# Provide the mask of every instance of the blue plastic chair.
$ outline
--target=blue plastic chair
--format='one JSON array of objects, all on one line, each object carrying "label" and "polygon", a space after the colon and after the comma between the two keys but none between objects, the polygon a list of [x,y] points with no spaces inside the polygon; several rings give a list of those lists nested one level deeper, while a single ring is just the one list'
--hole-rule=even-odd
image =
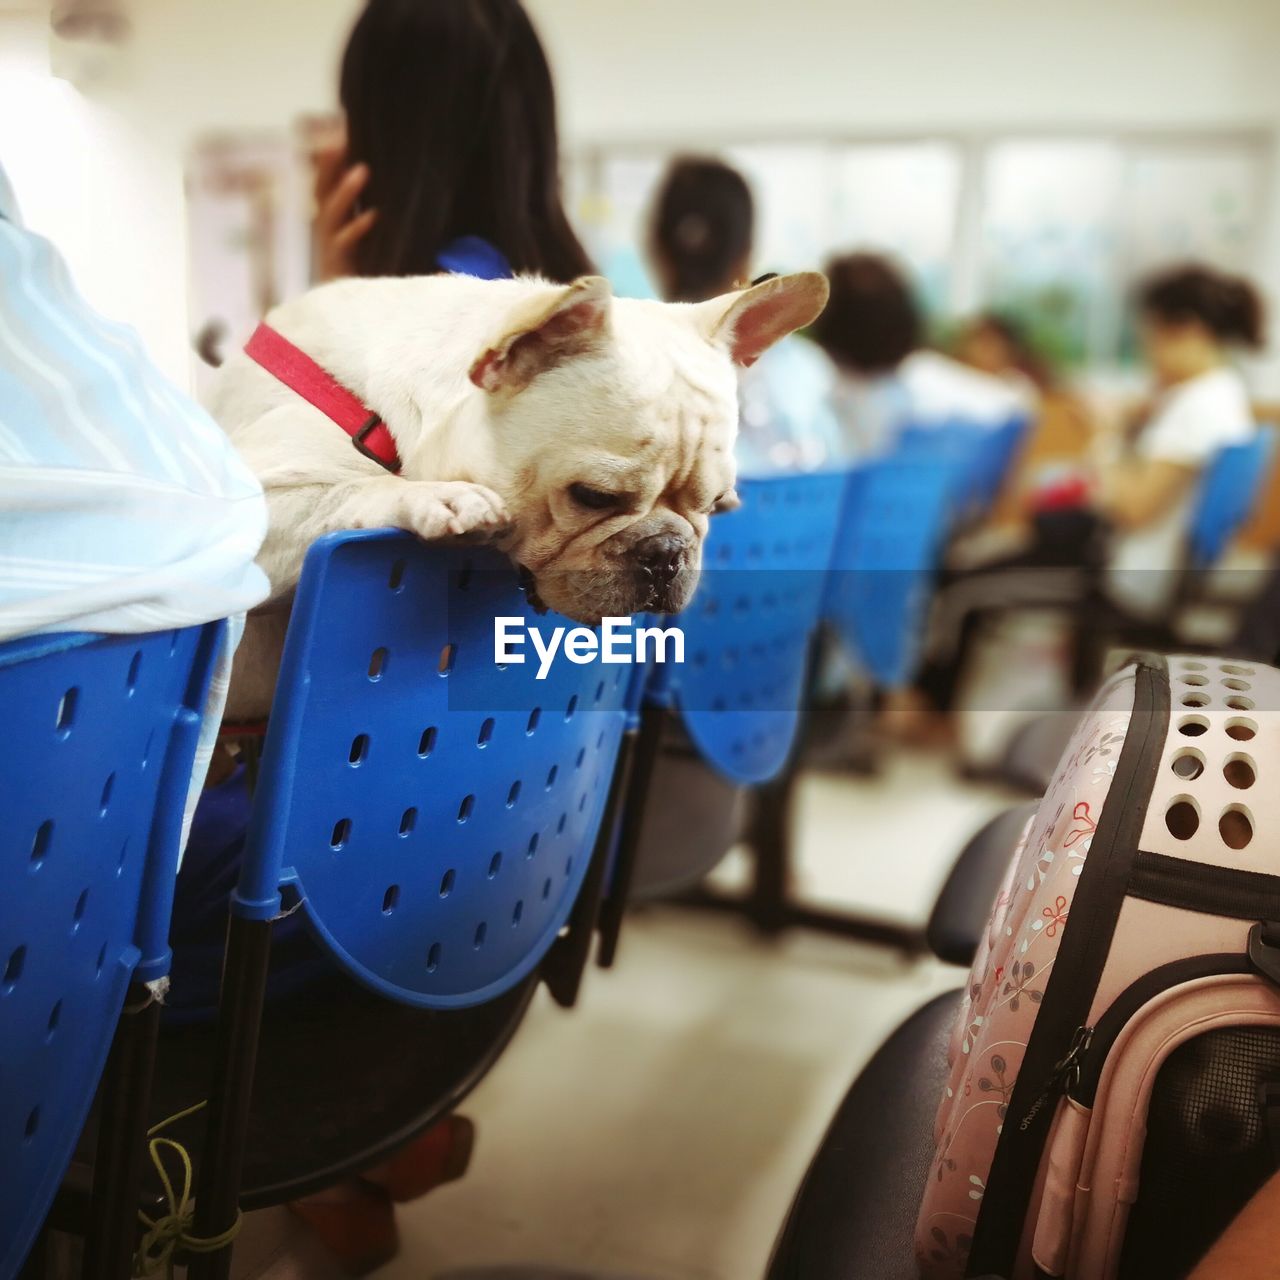
[{"label": "blue plastic chair", "polygon": [[949,459],[906,452],[867,462],[850,476],[823,612],[856,661],[882,686],[900,686],[911,679],[916,669],[934,583],[951,524],[951,496],[956,475]]},{"label": "blue plastic chair", "polygon": [[[183,813],[212,662],[221,633],[221,623],[164,633],[114,637],[55,633],[0,645],[0,699],[10,740],[0,784],[0,1059],[0,1277],[14,1277],[31,1248],[68,1165],[94,1096],[131,982],[151,982],[169,971],[168,928]],[[99,1144],[100,1169],[110,1164],[111,1176],[98,1184],[124,1179],[128,1152],[106,1153]],[[136,1184],[122,1199],[129,1258],[136,1210]],[[93,1261],[105,1244],[91,1237],[86,1255]]]},{"label": "blue plastic chair", "polygon": [[1217,562],[1256,507],[1268,475],[1275,447],[1275,430],[1264,426],[1247,442],[1223,448],[1210,464],[1200,485],[1188,535],[1188,563],[1190,568],[1203,569]]},{"label": "blue plastic chair", "polygon": [[979,445],[977,464],[975,468],[974,493],[975,504],[980,513],[985,513],[995,503],[1017,459],[1030,427],[1030,418],[1020,414],[1001,425],[986,431]]},{"label": "blue plastic chair", "polygon": [[[365,531],[325,536],[310,548],[295,600],[264,750],[242,873],[234,897],[220,1013],[221,1026],[195,1226],[197,1236],[218,1236],[234,1223],[271,922],[285,901],[303,913],[317,942],[342,970],[384,997],[421,1008],[448,1009],[479,1005],[512,988],[544,962],[577,904],[587,903],[589,919],[570,933],[589,936],[604,870],[598,836],[617,797],[615,774],[634,668],[626,665],[575,665],[561,654],[543,681],[530,645],[524,664],[495,665],[494,617],[515,616],[546,634],[567,620],[532,613],[507,562],[490,552],[428,546],[401,532]],[[197,1264],[192,1275],[226,1275],[230,1250]]]},{"label": "blue plastic chair", "polygon": [[895,457],[922,462],[944,463],[950,468],[950,486],[947,498],[953,520],[978,519],[987,512],[998,496],[1027,432],[1030,419],[1019,415],[1000,425],[978,424],[959,419],[937,424],[912,424],[904,428],[898,436],[893,453]]},{"label": "blue plastic chair", "polygon": [[[737,486],[743,505],[735,512],[715,517],[704,550],[702,576],[694,599],[682,614],[666,621],[680,628],[685,638],[684,664],[655,667],[647,684],[629,771],[627,800],[601,925],[600,965],[608,968],[615,955],[623,916],[635,875],[645,805],[663,803],[661,796],[650,796],[650,785],[668,720],[675,718],[705,764],[721,778],[739,786],[761,786],[781,777],[794,752],[801,727],[812,647],[819,625],[831,555],[848,476],[844,470],[742,479]],[[688,873],[692,879],[724,850],[689,847]]]},{"label": "blue plastic chair", "polygon": [[705,547],[703,575],[694,601],[676,621],[686,636],[685,664],[658,669],[647,696],[674,709],[706,762],[733,783],[758,784],[776,776],[786,764],[798,733],[810,649],[820,618],[835,535],[844,498],[847,472],[834,471],[749,479],[739,482],[740,510],[716,518]]}]

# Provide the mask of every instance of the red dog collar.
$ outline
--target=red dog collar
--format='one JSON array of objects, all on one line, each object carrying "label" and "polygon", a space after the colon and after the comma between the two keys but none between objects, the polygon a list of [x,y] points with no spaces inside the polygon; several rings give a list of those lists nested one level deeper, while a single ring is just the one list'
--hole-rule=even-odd
[{"label": "red dog collar", "polygon": [[328,417],[350,436],[357,451],[394,473],[400,472],[401,463],[394,439],[382,419],[294,344],[263,322],[258,326],[245,346],[246,354],[268,372]]}]

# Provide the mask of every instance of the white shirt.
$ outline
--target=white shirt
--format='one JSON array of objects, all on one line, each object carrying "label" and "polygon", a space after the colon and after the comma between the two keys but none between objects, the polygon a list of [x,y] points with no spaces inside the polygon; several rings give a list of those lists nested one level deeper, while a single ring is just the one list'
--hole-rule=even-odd
[{"label": "white shirt", "polygon": [[841,371],[834,394],[846,458],[855,459],[880,454],[891,448],[904,427],[922,428],[943,427],[957,421],[973,426],[1001,426],[1029,409],[1027,396],[1003,380],[974,369],[935,351],[919,350],[910,354],[890,373],[868,377]]},{"label": "white shirt", "polygon": [[[1136,442],[1134,451],[1139,458],[1173,463],[1200,472],[1223,447],[1248,441],[1257,431],[1244,381],[1235,369],[1223,366],[1195,377],[1165,390]],[[1176,584],[1176,572],[1183,563],[1187,533],[1198,495],[1194,484],[1177,503],[1146,526],[1114,537],[1108,585],[1111,595],[1122,605],[1140,613],[1156,613],[1168,602]]]},{"label": "white shirt", "polygon": [[230,661],[246,610],[265,598],[269,583],[254,562],[267,528],[263,490],[216,422],[157,373],[133,331],[97,316],[78,294],[61,257],[50,243],[23,227],[6,180],[0,169],[0,640],[46,631],[151,632],[230,617],[233,631],[216,668],[198,750],[188,820],[204,778],[225,700]]}]

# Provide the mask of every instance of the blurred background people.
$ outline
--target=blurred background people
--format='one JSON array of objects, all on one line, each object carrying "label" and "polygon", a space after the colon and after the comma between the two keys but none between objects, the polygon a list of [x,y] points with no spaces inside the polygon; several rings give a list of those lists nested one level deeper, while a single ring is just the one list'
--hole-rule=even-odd
[{"label": "blurred background people", "polygon": [[882,255],[858,252],[830,259],[824,268],[832,286],[829,304],[813,327],[814,338],[838,368],[835,401],[845,457],[862,458],[888,451],[905,427],[943,427],[956,420],[972,425],[999,426],[1025,410],[1026,396],[989,373],[969,368],[948,356],[925,347],[924,320],[903,272]]},{"label": "blurred background people", "polygon": [[[664,299],[676,302],[702,302],[740,287],[751,279],[756,210],[749,185],[739,172],[717,159],[688,157],[674,161],[663,178],[655,198],[649,234],[650,261]],[[796,335],[772,347],[755,365],[740,372],[740,423],[736,451],[739,468],[746,474],[812,469],[834,461],[840,453],[839,432],[830,402],[833,381],[832,368],[813,344]]]},{"label": "blurred background people", "polygon": [[1153,276],[1142,284],[1136,296],[1142,347],[1153,385],[1152,401],[1135,419],[1117,455],[1100,463],[1096,509],[1115,531],[1111,544],[1109,590],[1119,603],[1149,615],[1167,604],[1183,559],[1198,478],[1222,448],[1250,440],[1257,430],[1246,383],[1232,361],[1236,352],[1260,349],[1264,340],[1264,309],[1256,289],[1246,281],[1195,263]]},{"label": "blurred background people", "polygon": [[1051,382],[1048,367],[1029,342],[1023,324],[1011,316],[992,311],[980,313],[963,323],[953,343],[953,354],[957,359],[975,369],[1005,381],[1031,404]]}]

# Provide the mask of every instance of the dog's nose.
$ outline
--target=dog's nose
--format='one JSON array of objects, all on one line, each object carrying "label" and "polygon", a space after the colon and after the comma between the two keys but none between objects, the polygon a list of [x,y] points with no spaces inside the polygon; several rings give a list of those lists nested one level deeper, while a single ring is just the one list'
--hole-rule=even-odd
[{"label": "dog's nose", "polygon": [[669,534],[650,535],[636,544],[635,551],[638,563],[650,573],[659,585],[667,586],[679,575],[685,544],[680,537]]}]

